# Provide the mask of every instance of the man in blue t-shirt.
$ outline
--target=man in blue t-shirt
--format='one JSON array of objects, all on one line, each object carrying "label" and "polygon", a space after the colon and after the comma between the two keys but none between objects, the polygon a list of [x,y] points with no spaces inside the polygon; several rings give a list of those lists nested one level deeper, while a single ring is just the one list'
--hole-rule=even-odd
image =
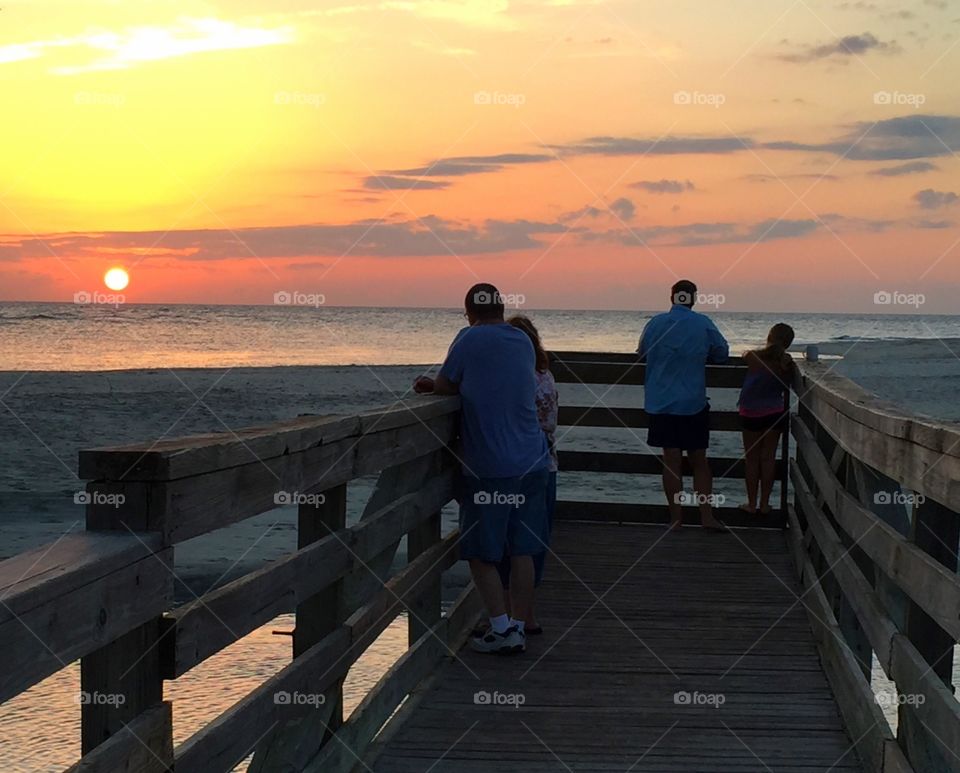
[{"label": "man in blue t-shirt", "polygon": [[[698,289],[690,280],[680,280],[671,287],[671,309],[652,318],[644,328],[637,350],[641,360],[646,362],[645,391],[645,410],[649,419],[648,444],[663,449],[663,486],[670,514],[670,529],[678,529],[682,524],[682,505],[689,502],[698,504],[703,528],[723,533],[726,529],[713,515],[712,473],[707,460],[710,414],[706,388],[706,364],[725,364],[729,354],[728,343],[709,317],[693,311]],[[695,499],[691,502],[682,490],[682,458],[686,451],[693,470]]]},{"label": "man in blue t-shirt", "polygon": [[[470,638],[471,647],[479,652],[504,653],[525,651],[524,622],[532,611],[535,572],[531,556],[543,552],[547,539],[546,496],[550,458],[546,437],[539,424],[535,404],[535,355],[531,341],[524,331],[505,323],[502,296],[492,284],[476,284],[466,295],[464,311],[470,325],[457,334],[435,381],[423,376],[414,385],[416,392],[461,396],[461,428],[460,557],[469,561],[472,577],[490,615],[490,632]],[[511,557],[510,606],[512,617],[506,611],[505,591],[497,568],[505,553]]]}]

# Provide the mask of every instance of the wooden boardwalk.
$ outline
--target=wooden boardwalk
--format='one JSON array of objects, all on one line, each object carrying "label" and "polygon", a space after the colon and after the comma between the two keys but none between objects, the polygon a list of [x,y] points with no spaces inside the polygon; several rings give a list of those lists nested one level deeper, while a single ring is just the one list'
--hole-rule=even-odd
[{"label": "wooden boardwalk", "polygon": [[782,773],[862,770],[822,670],[784,532],[749,529],[723,537],[689,527],[668,536],[660,527],[566,523],[559,524],[539,607],[546,635],[530,639],[526,655],[511,657],[481,656],[464,648],[416,692],[387,728],[371,768],[378,773],[486,773],[490,771],[628,771],[632,773],[776,771]]}]

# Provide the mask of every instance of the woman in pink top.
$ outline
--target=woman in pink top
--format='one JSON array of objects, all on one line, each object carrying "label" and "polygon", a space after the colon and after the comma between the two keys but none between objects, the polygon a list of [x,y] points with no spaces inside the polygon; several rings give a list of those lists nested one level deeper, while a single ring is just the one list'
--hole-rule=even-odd
[{"label": "woman in pink top", "polygon": [[779,322],[770,329],[765,348],[748,352],[744,357],[748,367],[738,404],[743,437],[746,467],[745,478],[748,501],[740,508],[749,513],[767,515],[770,511],[769,502],[776,474],[776,456],[779,440],[786,426],[787,393],[793,380],[795,365],[787,350],[794,340],[794,330],[788,325]]}]

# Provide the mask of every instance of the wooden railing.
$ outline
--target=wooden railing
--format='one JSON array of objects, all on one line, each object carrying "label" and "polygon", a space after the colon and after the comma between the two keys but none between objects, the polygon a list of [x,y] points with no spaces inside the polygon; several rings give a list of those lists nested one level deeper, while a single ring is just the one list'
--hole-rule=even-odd
[{"label": "wooden railing", "polygon": [[[447,449],[456,436],[459,410],[458,398],[418,398],[411,404],[354,416],[308,417],[261,428],[80,453],[80,475],[88,480],[87,531],[0,563],[0,640],[6,661],[0,680],[1,702],[81,658],[81,710],[82,760],[70,770],[209,773],[230,770],[254,751],[262,758],[258,770],[349,770],[357,763],[350,750],[363,748],[404,698],[462,640],[480,609],[472,587],[441,617],[441,574],[456,561],[457,531],[441,538],[440,509],[452,498],[456,463]],[[170,703],[164,701],[164,680],[174,680],[281,613],[296,609],[292,662],[174,749]],[[174,606],[175,546],[180,542],[291,502],[298,503],[298,551],[182,605]],[[351,665],[405,608],[409,615],[409,648],[344,723],[341,685]],[[346,487],[350,480],[379,471],[379,479],[358,523],[346,527]],[[408,563],[392,575],[390,570],[400,540],[406,536]]]},{"label": "wooden railing", "polygon": [[[481,608],[471,587],[441,615],[441,574],[455,562],[458,533],[441,535],[439,511],[452,498],[457,464],[449,450],[457,431],[459,399],[433,397],[354,416],[307,417],[256,429],[82,452],[79,469],[87,484],[87,531],[0,563],[0,641],[6,661],[0,676],[0,703],[80,659],[82,757],[73,771],[228,771],[255,751],[259,770],[348,771],[398,705],[462,641]],[[795,505],[787,506],[787,480],[781,478],[783,514],[759,525],[789,524],[788,532],[804,591],[798,602],[806,605],[827,673],[858,751],[871,771],[960,772],[960,709],[951,687],[953,648],[960,634],[960,582],[956,573],[960,518],[960,428],[904,414],[818,364],[805,363],[796,386],[800,414],[791,422],[797,456],[789,465]],[[164,686],[289,609],[296,612],[292,662],[175,748]],[[298,502],[298,550],[178,607],[173,600],[177,544],[294,501]],[[587,385],[590,405],[561,407],[561,425],[642,429],[649,423],[641,408],[607,408],[604,387],[643,384],[644,367],[634,355],[554,352],[552,370],[560,383]],[[342,682],[352,664],[404,609],[409,613],[408,649],[346,720],[342,704]],[[562,471],[660,475],[660,462],[636,434],[636,453],[560,450]],[[665,523],[666,506],[607,502],[559,502],[558,518],[636,523]],[[895,736],[874,698],[870,680],[873,655],[904,699]],[[348,482],[376,472],[379,479],[358,523],[345,525]],[[708,388],[733,390],[742,384],[745,366],[735,358],[730,365],[707,368]],[[742,460],[732,457],[712,460],[717,475],[743,477]],[[711,422],[715,432],[739,431],[734,411],[715,411]],[[394,555],[403,537],[407,537],[407,564],[394,571]],[[731,524],[757,525],[731,508],[719,513]],[[308,702],[281,699],[295,694],[314,697]]]},{"label": "wooden railing", "polygon": [[[605,403],[614,401],[608,394],[613,386],[641,387],[644,383],[646,367],[635,354],[571,352],[552,352],[550,369],[559,384],[580,384],[586,388],[588,405],[574,406],[561,399],[558,436],[562,437],[573,427],[597,427],[629,430],[631,437],[629,443],[637,449],[635,453],[618,453],[564,450],[564,443],[560,444],[559,465],[562,472],[621,473],[658,477],[662,475],[663,465],[660,450],[646,446],[646,433],[635,432],[649,427],[649,417],[640,407],[610,407]],[[628,523],[669,523],[669,514],[667,504],[633,503],[603,501],[585,502],[560,500],[557,504],[557,518]],[[765,517],[748,515],[736,507],[717,507],[717,515],[729,525],[742,526],[782,527],[786,525],[788,437],[785,433],[777,466],[781,492],[780,509]],[[741,357],[731,357],[726,365],[707,365],[706,382],[708,390],[740,390],[747,370]],[[742,456],[725,457],[708,454],[708,460],[716,479],[744,479],[745,466]],[[742,427],[736,410],[712,410],[710,417],[711,432],[740,433]],[[684,507],[684,521],[698,522],[697,507]],[[684,458],[684,475],[691,475],[688,459]],[[789,410],[789,397],[785,407]]]},{"label": "wooden railing", "polygon": [[[960,426],[907,414],[836,374],[825,363],[803,363],[798,381],[799,417],[792,422],[797,454],[790,469],[796,504],[790,511],[791,539],[804,590],[802,598],[818,641],[822,662],[860,756],[870,771],[960,772],[960,705],[953,693],[952,674],[956,641],[960,638],[960,580],[956,572],[960,522]],[[897,733],[892,732],[871,687],[873,656],[895,687],[895,694],[881,693],[887,704],[898,708]]]}]

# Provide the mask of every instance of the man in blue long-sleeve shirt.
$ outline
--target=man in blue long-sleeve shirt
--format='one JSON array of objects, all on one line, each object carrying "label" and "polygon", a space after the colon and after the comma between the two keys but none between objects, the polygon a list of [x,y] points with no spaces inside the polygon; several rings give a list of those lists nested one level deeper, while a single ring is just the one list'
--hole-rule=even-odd
[{"label": "man in blue long-sleeve shirt", "polygon": [[651,318],[643,330],[637,352],[646,363],[645,394],[645,409],[649,419],[648,444],[663,448],[663,486],[669,507],[671,530],[682,526],[682,506],[691,499],[682,491],[682,456],[686,452],[693,468],[695,497],[692,501],[699,506],[703,527],[717,531],[726,531],[713,514],[712,474],[705,454],[709,444],[709,403],[706,392],[706,364],[725,364],[729,355],[728,344],[714,323],[705,315],[692,311],[697,295],[697,286],[689,280],[680,280],[671,287],[671,310]]}]

